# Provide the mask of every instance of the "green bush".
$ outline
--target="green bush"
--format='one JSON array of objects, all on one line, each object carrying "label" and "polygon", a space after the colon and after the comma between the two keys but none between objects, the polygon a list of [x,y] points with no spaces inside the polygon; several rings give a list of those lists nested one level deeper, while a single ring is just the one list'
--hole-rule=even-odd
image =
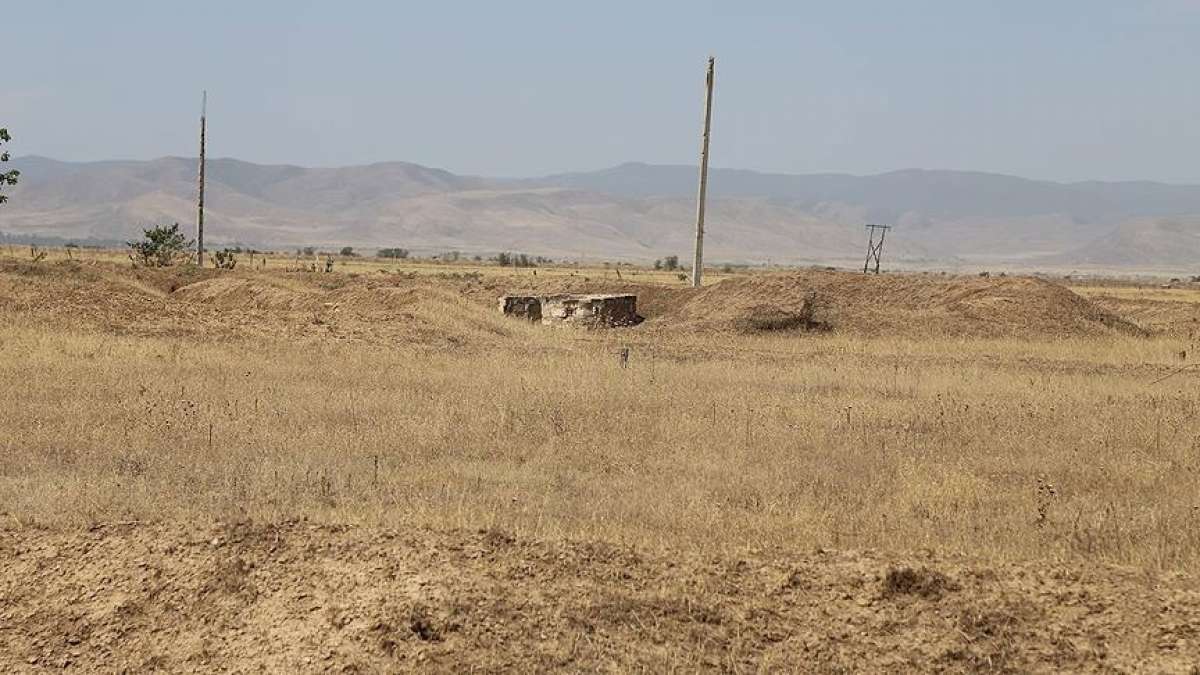
[{"label": "green bush", "polygon": [[134,263],[149,267],[165,267],[175,265],[190,257],[190,249],[193,242],[180,233],[180,224],[176,223],[170,227],[163,225],[143,230],[144,236],[142,240],[126,242],[130,249],[129,257]]}]

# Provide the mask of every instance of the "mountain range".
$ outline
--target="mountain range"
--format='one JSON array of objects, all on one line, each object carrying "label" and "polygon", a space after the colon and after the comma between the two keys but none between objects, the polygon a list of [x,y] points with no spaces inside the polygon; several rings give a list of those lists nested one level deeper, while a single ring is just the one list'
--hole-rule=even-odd
[{"label": "mountain range", "polygon": [[[885,256],[898,265],[938,267],[1102,268],[1200,273],[1200,187],[1146,182],[1052,182],[965,171],[904,170],[869,176],[838,174],[790,175],[716,168],[710,172],[705,248],[708,261],[733,263],[852,264],[866,252],[865,223],[890,223]],[[307,246],[402,247],[427,254],[452,250],[487,255],[506,250],[562,258],[648,261],[672,254],[688,257],[694,235],[696,167],[630,163],[603,170],[521,179],[474,178],[400,161],[335,169],[264,165],[218,158],[207,163],[206,237],[211,246],[236,243],[268,248]],[[22,172],[20,184],[5,191],[11,200],[0,208],[0,232],[11,238],[47,237],[83,241],[122,241],[154,223],[179,222],[190,232],[195,221],[196,159],[172,157],[146,161],[63,162],[40,157],[23,157],[10,164]]]}]

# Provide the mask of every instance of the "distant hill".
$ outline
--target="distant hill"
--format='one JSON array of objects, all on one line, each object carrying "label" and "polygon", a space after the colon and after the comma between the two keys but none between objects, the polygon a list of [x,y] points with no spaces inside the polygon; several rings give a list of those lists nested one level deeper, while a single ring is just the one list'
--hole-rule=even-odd
[{"label": "distant hill", "polygon": [[[745,197],[768,198],[805,203],[835,202],[862,206],[880,216],[880,220],[893,221],[911,212],[938,219],[969,217],[1024,217],[1059,214],[1101,222],[1115,222],[1135,216],[1166,216],[1200,212],[1200,186],[1179,186],[1148,182],[1086,182],[1065,184],[977,172],[910,169],[863,177],[841,174],[786,175],[727,169],[710,170],[710,194],[715,197]],[[696,192],[696,167],[629,163],[601,171],[552,175],[534,182],[632,197],[665,196],[691,197]]]},{"label": "distant hill", "polygon": [[[710,173],[710,203],[706,249],[712,261],[844,264],[858,259],[865,247],[864,222],[896,224],[889,236],[886,255],[894,264],[952,266],[1083,266],[1190,271],[1200,268],[1200,187],[1141,182],[1063,184],[976,172],[907,170],[863,177],[840,174],[788,175],[717,168]],[[235,242],[261,246],[401,246],[423,252],[451,250],[483,254],[506,250],[561,257],[649,260],[673,253],[686,258],[691,248],[696,168],[629,163],[608,169],[517,180],[471,177],[399,161],[338,169],[261,165],[221,158],[208,163],[208,239],[215,245]],[[158,222],[195,223],[196,159],[187,158],[76,163],[27,156],[14,161],[23,178],[0,211],[0,232],[13,236],[119,240],[135,236],[141,227]]]}]

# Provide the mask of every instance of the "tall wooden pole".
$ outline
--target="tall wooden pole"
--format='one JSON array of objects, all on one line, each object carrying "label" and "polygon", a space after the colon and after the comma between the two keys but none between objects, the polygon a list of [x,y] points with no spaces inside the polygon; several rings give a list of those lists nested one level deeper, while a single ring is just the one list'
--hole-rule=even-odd
[{"label": "tall wooden pole", "polygon": [[698,195],[696,234],[692,275],[692,286],[697,288],[701,286],[702,277],[704,224],[706,201],[711,122],[714,79],[715,58],[710,56],[707,64],[705,107],[700,163],[700,171]]},{"label": "tall wooden pole", "polygon": [[200,120],[199,188],[198,197],[197,242],[197,260],[200,267],[204,266],[204,207],[205,185],[206,153],[206,103],[207,95],[205,90],[202,99],[202,112]]}]

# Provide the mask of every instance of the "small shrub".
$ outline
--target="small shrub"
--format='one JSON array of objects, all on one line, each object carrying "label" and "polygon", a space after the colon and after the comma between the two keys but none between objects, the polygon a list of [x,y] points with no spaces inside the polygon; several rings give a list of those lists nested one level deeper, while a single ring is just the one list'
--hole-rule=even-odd
[{"label": "small shrub", "polygon": [[398,259],[404,259],[408,258],[410,254],[409,250],[402,248],[382,248],[377,251],[377,257],[381,258]]},{"label": "small shrub", "polygon": [[130,249],[129,257],[135,265],[140,264],[147,267],[165,267],[174,265],[190,257],[189,251],[193,242],[189,240],[181,233],[179,223],[168,227],[164,225],[142,230],[144,233],[143,240],[126,242]]},{"label": "small shrub", "polygon": [[241,249],[234,249],[226,248],[214,254],[214,263],[217,268],[222,269],[227,269],[231,270],[235,268],[237,263],[236,253]]}]

